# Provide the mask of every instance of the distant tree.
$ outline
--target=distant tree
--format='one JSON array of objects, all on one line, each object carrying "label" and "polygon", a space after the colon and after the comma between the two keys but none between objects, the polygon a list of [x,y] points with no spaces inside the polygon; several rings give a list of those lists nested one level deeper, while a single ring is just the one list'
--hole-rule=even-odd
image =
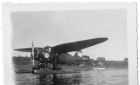
[{"label": "distant tree", "polygon": [[28,57],[23,57],[19,56],[21,57],[17,56],[19,57],[13,57],[13,63],[19,65],[29,65],[31,63],[30,59],[32,58]]},{"label": "distant tree", "polygon": [[105,61],[105,58],[103,57],[97,57],[97,61]]},{"label": "distant tree", "polygon": [[124,58],[124,61],[128,61],[128,58]]},{"label": "distant tree", "polygon": [[94,59],[91,59],[91,61],[94,61]]}]

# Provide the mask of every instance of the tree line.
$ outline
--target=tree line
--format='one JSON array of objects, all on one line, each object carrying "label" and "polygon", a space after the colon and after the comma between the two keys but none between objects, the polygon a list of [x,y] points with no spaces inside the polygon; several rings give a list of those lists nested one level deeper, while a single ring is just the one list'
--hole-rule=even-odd
[{"label": "tree line", "polygon": [[17,65],[26,65],[31,64],[31,59],[32,61],[31,57],[23,56],[14,56],[12,59],[13,63]]}]

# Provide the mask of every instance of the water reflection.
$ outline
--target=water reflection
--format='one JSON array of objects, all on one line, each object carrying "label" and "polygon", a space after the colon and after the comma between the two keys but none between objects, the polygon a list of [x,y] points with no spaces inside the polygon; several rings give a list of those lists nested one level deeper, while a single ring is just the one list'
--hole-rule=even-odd
[{"label": "water reflection", "polygon": [[105,70],[93,70],[85,71],[81,71],[81,73],[65,74],[61,75],[63,74],[53,75],[41,75],[35,74],[37,75],[29,74],[16,74],[16,85],[128,85],[128,69],[107,69]]},{"label": "water reflection", "polygon": [[75,85],[80,85],[81,77],[81,75],[80,74],[66,75],[58,75],[55,74],[51,75],[39,75],[38,79],[37,77],[38,81],[36,84],[37,85],[72,85],[77,84]]}]

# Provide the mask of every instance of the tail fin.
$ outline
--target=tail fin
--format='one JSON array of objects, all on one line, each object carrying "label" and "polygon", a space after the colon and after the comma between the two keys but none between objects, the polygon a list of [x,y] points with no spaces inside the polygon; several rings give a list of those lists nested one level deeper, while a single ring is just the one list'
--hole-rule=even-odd
[{"label": "tail fin", "polygon": [[74,56],[76,57],[79,56],[77,57],[82,57],[83,55],[81,50],[78,51],[77,50]]}]

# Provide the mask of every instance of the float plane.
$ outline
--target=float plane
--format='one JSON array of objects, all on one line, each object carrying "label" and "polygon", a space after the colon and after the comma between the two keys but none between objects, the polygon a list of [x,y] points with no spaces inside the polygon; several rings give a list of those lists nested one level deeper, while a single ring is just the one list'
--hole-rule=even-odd
[{"label": "float plane", "polygon": [[[32,71],[35,71],[37,69],[41,69],[46,68],[54,70],[58,70],[63,69],[58,65],[59,63],[59,58],[62,53],[65,53],[74,51],[78,51],[94,45],[96,45],[103,42],[107,40],[109,38],[104,38],[105,37],[101,38],[97,38],[85,40],[73,42],[66,43],[57,45],[52,47],[50,46],[46,46],[42,48],[43,47],[34,47],[33,41],[32,43],[32,47],[28,48],[24,48],[16,49],[13,50],[24,52],[30,52],[31,54],[31,56],[33,60],[33,66]],[[34,65],[34,60],[38,61],[40,62],[36,65]],[[51,64],[52,66],[50,67],[49,65]]]}]

